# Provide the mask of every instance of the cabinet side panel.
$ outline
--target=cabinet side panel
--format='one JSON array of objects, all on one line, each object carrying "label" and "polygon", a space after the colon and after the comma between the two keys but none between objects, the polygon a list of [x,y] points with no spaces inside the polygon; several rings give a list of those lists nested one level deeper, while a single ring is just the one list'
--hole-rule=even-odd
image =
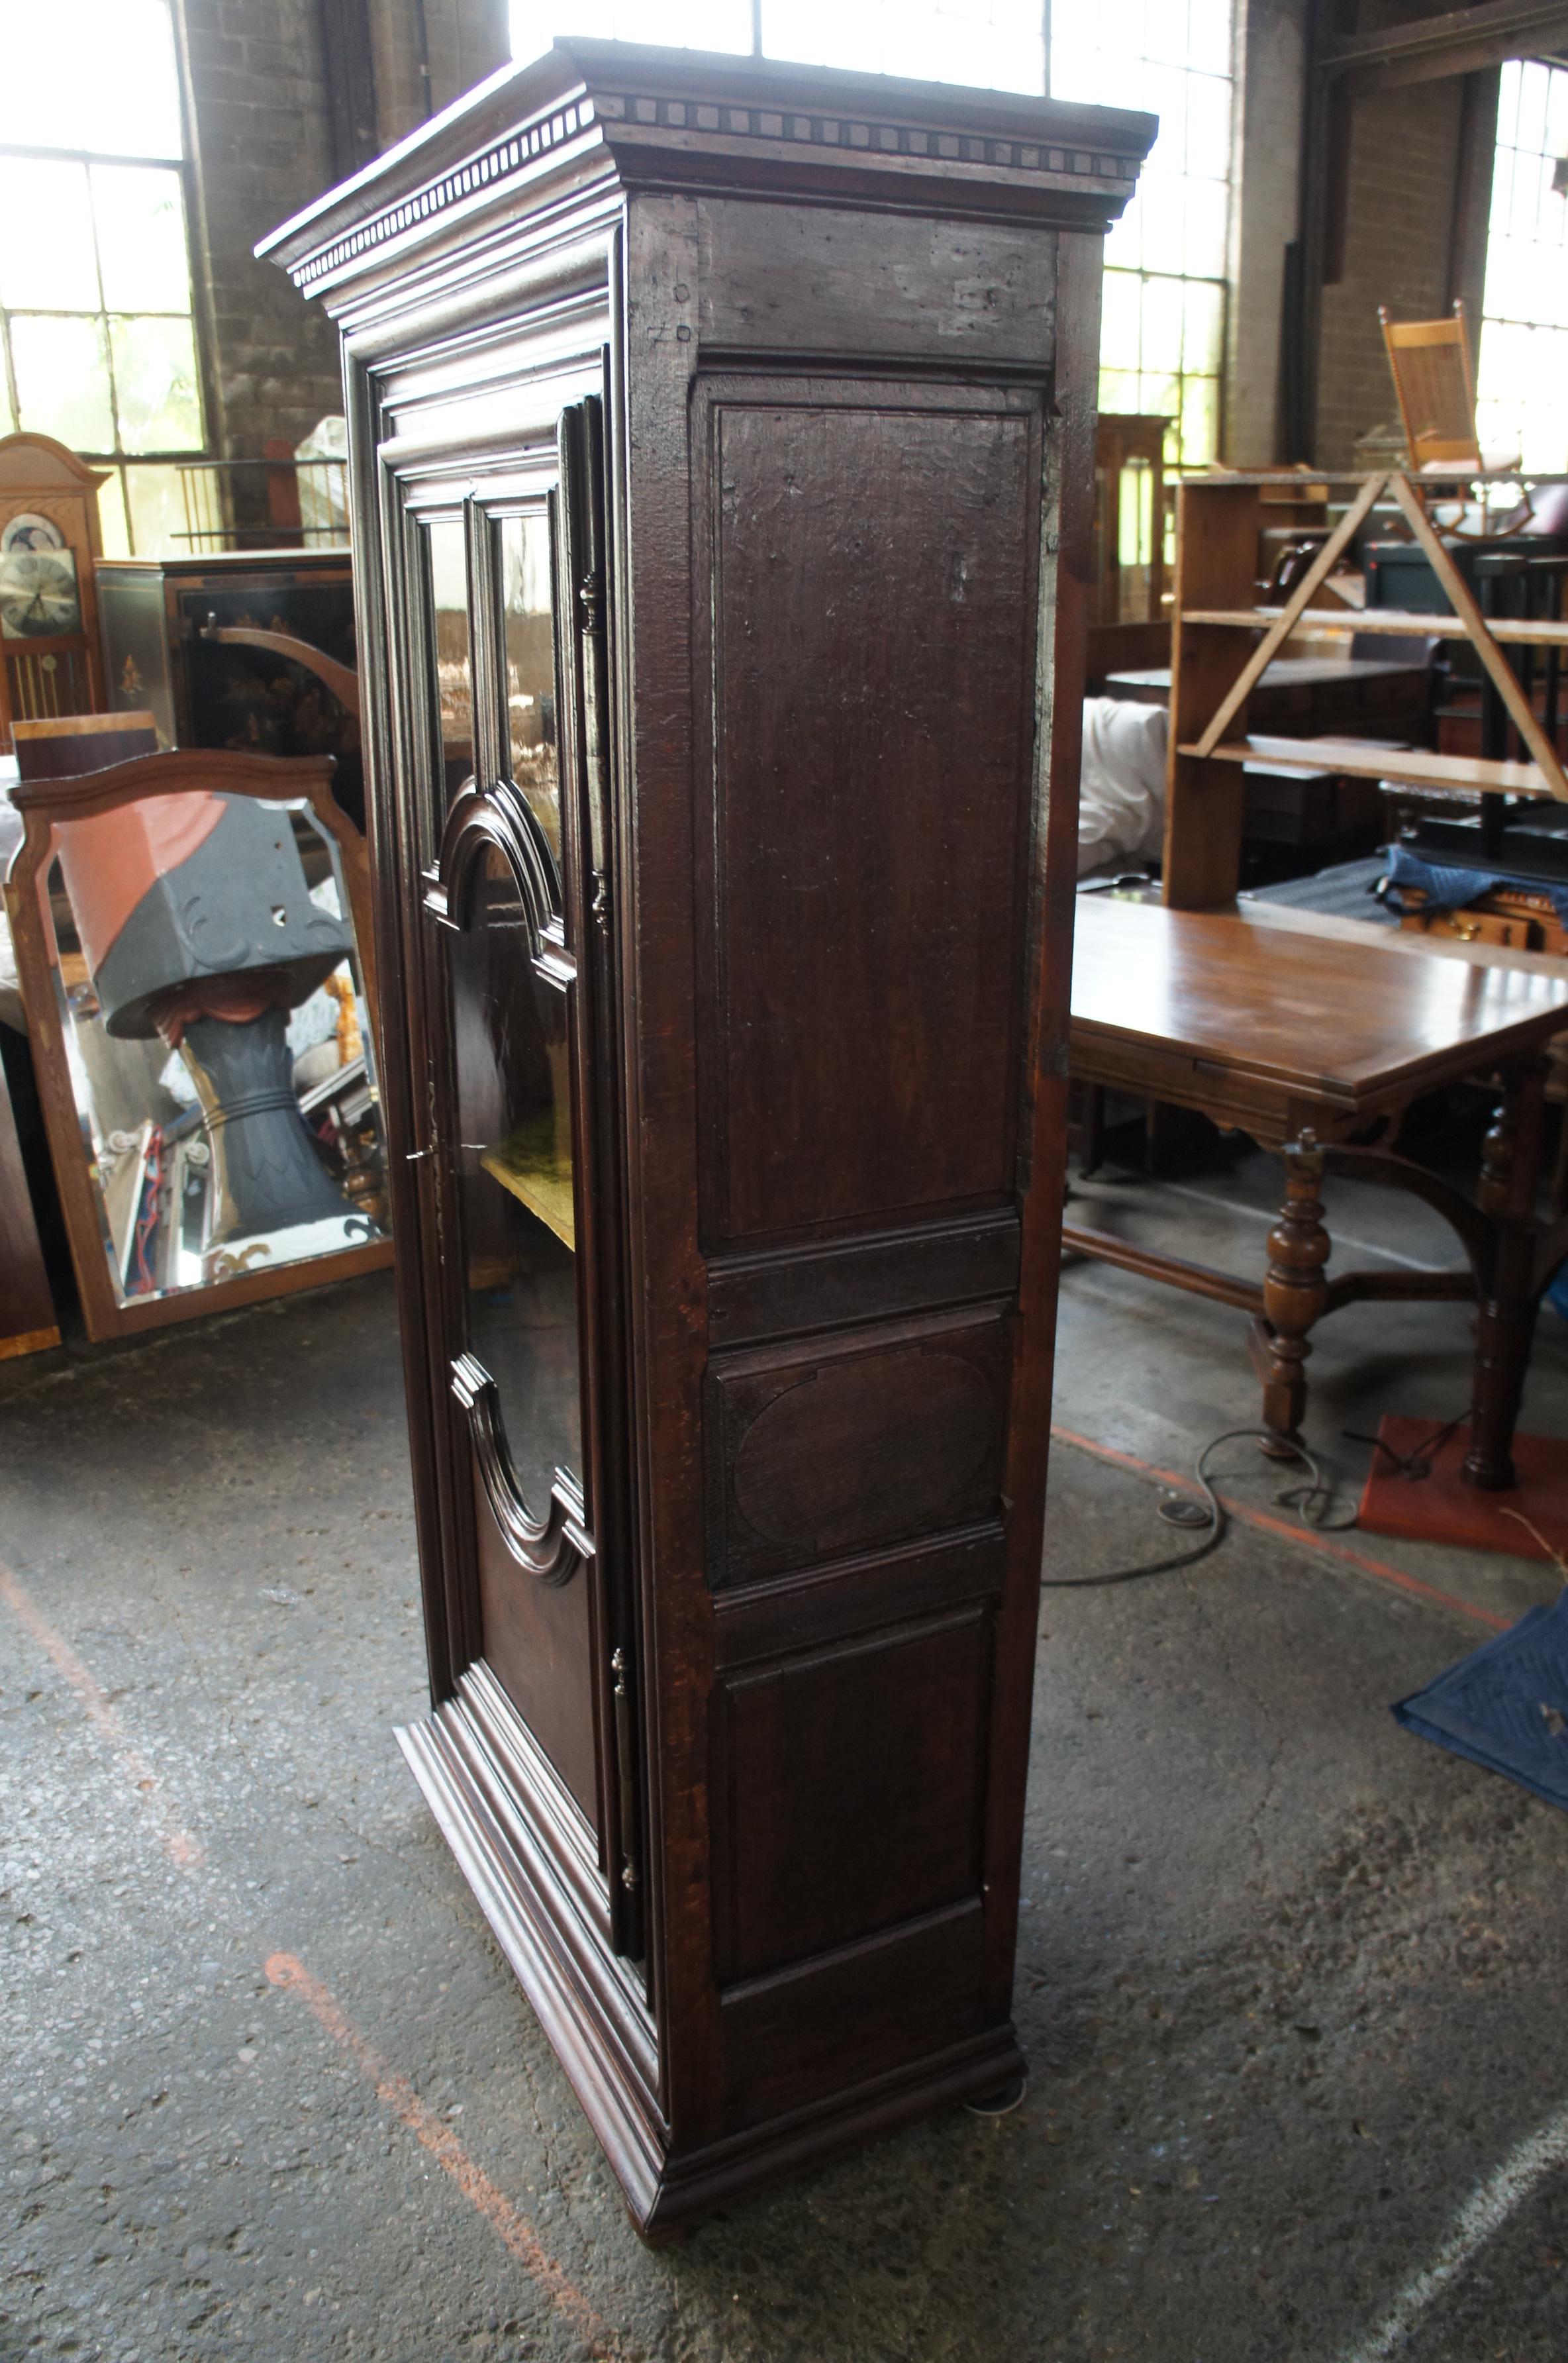
[{"label": "cabinet side panel", "polygon": [[723,1983],[752,1978],[978,1895],[990,1614],[988,1603],[973,1603],[951,1615],[750,1669],[721,1685],[719,1758],[728,1848],[716,1868],[715,1892],[729,1917],[719,1947]]},{"label": "cabinet side panel", "polygon": [[777,400],[724,395],[710,411],[718,1033],[711,1082],[719,1101],[704,1215],[713,1244],[1007,1194],[1012,1184],[1020,976],[1018,919],[1033,692],[1032,526],[1038,448],[1032,405],[942,406],[930,390],[834,388],[831,383]]}]

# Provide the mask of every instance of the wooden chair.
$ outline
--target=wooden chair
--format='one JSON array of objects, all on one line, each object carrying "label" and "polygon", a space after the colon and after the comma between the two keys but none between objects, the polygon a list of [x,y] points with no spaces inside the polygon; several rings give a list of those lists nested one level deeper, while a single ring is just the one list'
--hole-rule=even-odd
[{"label": "wooden chair", "polygon": [[1463,304],[1456,303],[1452,316],[1432,320],[1395,322],[1386,307],[1379,306],[1379,316],[1412,464],[1417,470],[1458,467],[1482,472],[1484,465],[1475,428],[1475,387]]},{"label": "wooden chair", "polygon": [[[1474,367],[1463,304],[1456,300],[1452,316],[1432,320],[1394,321],[1386,307],[1378,307],[1381,325],[1414,475],[1450,481],[1465,476],[1484,480],[1507,475],[1519,465],[1518,452],[1483,454],[1478,438]],[[1518,532],[1531,514],[1528,498],[1501,528],[1489,527],[1469,538],[1496,538]]]}]

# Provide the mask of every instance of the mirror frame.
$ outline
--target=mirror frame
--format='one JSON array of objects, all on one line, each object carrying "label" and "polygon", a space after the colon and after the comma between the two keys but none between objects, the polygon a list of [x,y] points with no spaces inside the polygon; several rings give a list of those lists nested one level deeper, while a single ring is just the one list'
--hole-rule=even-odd
[{"label": "mirror frame", "polygon": [[96,815],[147,797],[204,792],[305,804],[315,826],[337,848],[378,1063],[381,1055],[368,850],[364,838],[332,796],[333,757],[282,760],[220,750],[180,749],[140,757],[76,777],[14,783],[9,793],[25,827],[4,888],[45,1122],[88,1339],[96,1344],[386,1268],[394,1254],[390,1237],[140,1301],[120,1302],[105,1257],[97,1198],[69,1070],[44,914],[49,871],[57,849],[56,822]]}]

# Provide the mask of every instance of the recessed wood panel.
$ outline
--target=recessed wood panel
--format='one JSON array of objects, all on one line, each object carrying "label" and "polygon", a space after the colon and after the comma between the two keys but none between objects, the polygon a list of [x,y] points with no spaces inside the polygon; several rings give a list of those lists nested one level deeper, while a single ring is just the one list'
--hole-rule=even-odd
[{"label": "recessed wood panel", "polygon": [[704,198],[698,208],[702,263],[699,290],[699,331],[704,347],[800,352],[803,338],[813,353],[974,358],[1048,369],[1055,341],[1055,239],[1019,227],[884,215],[877,217],[833,207],[798,208]]},{"label": "recessed wood panel", "polygon": [[[983,1976],[983,1906],[977,1897],[874,1942],[851,1947],[837,1956],[728,1991],[722,2004],[726,2099],[736,2126],[756,2122],[773,2112],[808,2102],[825,2091],[867,2080],[925,2053],[936,2053],[977,2033],[985,2023]],[[889,2011],[889,1992],[899,1994],[899,2007]]]},{"label": "recessed wood panel", "polygon": [[517,1563],[503,1539],[476,1473],[473,1489],[483,1657],[532,1733],[596,1830],[600,1824],[591,1642],[591,1606],[587,1579],[580,1570],[561,1588],[553,1587]]},{"label": "recessed wood panel", "polygon": [[709,1381],[710,1584],[715,1589],[991,1515],[999,1506],[1007,1403],[1004,1326],[993,1306],[723,1358],[715,1363]]},{"label": "recessed wood panel", "polygon": [[1005,1194],[1012,1188],[1022,871],[1030,822],[1035,636],[1032,527],[1039,461],[1034,399],[1021,394],[943,409],[933,394],[812,399],[806,380],[792,401],[715,401],[711,416],[716,1038],[707,1062],[715,1107],[707,1193],[711,1236],[732,1240]]},{"label": "recessed wood panel", "polygon": [[1010,1295],[1018,1284],[1021,1230],[1017,1211],[1010,1208],[970,1217],[817,1244],[772,1248],[711,1260],[708,1271],[709,1337],[715,1348],[870,1319],[887,1319],[929,1308]]},{"label": "recessed wood panel", "polygon": [[722,1828],[716,1832],[715,1934],[723,1982],[752,1977],[929,1913],[978,1892],[991,1615],[978,1603],[940,1620],[861,1639],[730,1678],[717,1692],[714,1785]]},{"label": "recessed wood panel", "polygon": [[[805,1376],[759,1414],[743,1437],[731,1473],[740,1513],[761,1539],[801,1555],[856,1546],[883,1530],[895,1511],[915,1527],[926,1524],[970,1483],[993,1442],[997,1407],[993,1392],[975,1366],[949,1353],[929,1350],[914,1356],[872,1357]],[[926,1447],[928,1428],[939,1431],[943,1448],[933,1455]]]}]

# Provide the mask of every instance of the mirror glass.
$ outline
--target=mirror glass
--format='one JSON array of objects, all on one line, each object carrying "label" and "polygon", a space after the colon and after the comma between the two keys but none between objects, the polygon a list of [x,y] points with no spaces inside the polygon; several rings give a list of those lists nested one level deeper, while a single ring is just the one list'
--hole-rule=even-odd
[{"label": "mirror glass", "polygon": [[523,793],[548,841],[558,868],[561,857],[561,818],[549,522],[544,512],[504,518],[500,525],[504,684],[511,778]]},{"label": "mirror glass", "polygon": [[450,940],[459,1138],[458,1147],[469,1348],[496,1384],[513,1473],[531,1517],[543,1519],[558,1467],[581,1479],[581,1444],[567,997],[535,970],[527,917],[509,862],[491,846],[473,883],[466,929]]},{"label": "mirror glass", "polygon": [[57,822],[42,912],[74,1102],[111,1276],[123,1304],[358,1247],[384,1237],[387,1224],[385,1156],[360,965],[338,850],[305,805],[201,792],[140,799],[102,815]]}]

